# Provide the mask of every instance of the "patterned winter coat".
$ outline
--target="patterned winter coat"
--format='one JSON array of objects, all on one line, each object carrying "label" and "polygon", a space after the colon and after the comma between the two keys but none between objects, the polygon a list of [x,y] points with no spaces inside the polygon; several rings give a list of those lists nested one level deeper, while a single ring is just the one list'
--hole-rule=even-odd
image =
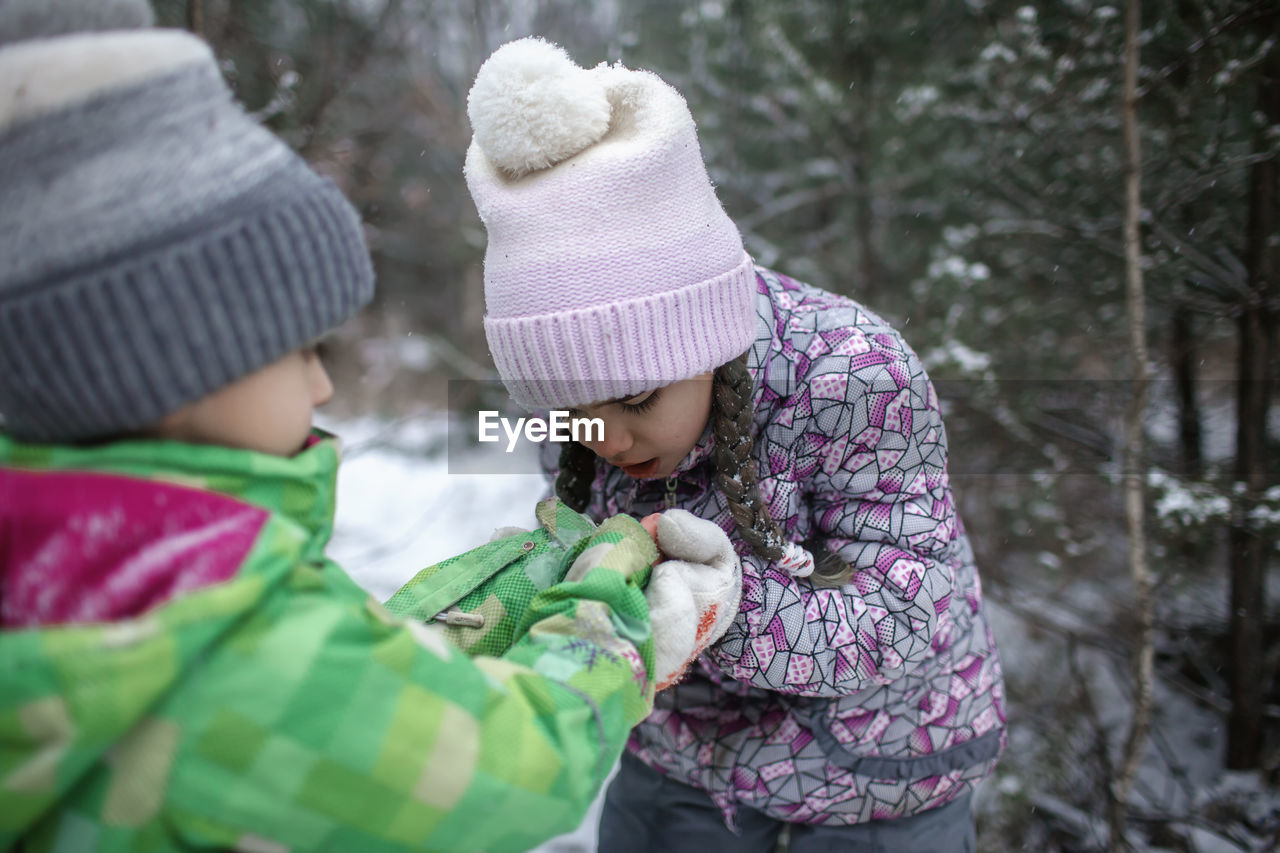
[{"label": "patterned winter coat", "polygon": [[[637,582],[652,555],[619,560],[618,531],[591,532],[579,559],[600,555],[614,566],[590,566],[580,581],[551,585],[531,598],[502,658],[470,658],[446,640],[443,627],[395,619],[322,553],[331,530],[338,450],[327,437],[290,459],[228,449],[148,441],[79,448],[24,445],[0,438],[0,851],[229,849],[264,851],[520,851],[576,825],[626,742],[627,731],[651,709],[652,648],[645,601]],[[554,531],[532,534],[536,551]]]},{"label": "patterned winter coat", "polygon": [[[855,578],[842,589],[817,589],[755,556],[735,534],[734,542],[743,558],[744,592],[739,616],[722,640],[704,655],[684,682],[658,695],[654,713],[633,731],[628,748],[649,765],[710,793],[730,821],[739,804],[790,822],[847,824],[919,813],[970,791],[991,772],[1004,743],[1005,718],[1002,676],[970,546],[955,507],[947,471],[946,440],[937,398],[918,358],[893,328],[857,303],[758,268],[758,334],[748,358],[755,385],[755,449],[763,498],[791,541],[821,545],[854,566]],[[661,508],[666,499],[734,533],[725,501],[713,485],[712,439],[709,430],[668,481],[635,481],[613,466],[600,466],[588,514],[599,519],[621,511],[640,516]],[[553,457],[546,455],[543,464],[553,476]]]}]

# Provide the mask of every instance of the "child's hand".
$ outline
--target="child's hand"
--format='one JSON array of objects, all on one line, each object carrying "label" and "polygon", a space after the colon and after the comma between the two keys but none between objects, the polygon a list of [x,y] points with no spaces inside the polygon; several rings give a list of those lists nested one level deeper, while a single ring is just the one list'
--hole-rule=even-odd
[{"label": "child's hand", "polygon": [[[662,514],[655,512],[641,519],[640,523],[653,539],[656,545],[658,542],[658,521]],[[661,559],[661,548],[659,545],[659,559]]]},{"label": "child's hand", "polygon": [[641,522],[648,530],[653,524],[655,538],[664,559],[655,566],[646,591],[655,642],[655,678],[658,691],[677,683],[691,663],[711,644],[722,636],[736,616],[741,596],[741,570],[738,558],[727,536],[716,524],[698,518],[685,510],[673,509],[661,514],[648,517]]}]

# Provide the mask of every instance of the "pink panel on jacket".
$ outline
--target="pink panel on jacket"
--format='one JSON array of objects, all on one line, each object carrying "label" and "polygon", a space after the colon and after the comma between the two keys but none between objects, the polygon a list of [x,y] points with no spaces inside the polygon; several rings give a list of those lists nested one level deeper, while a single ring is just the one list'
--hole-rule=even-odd
[{"label": "pink panel on jacket", "polygon": [[221,495],[167,483],[107,474],[53,471],[35,472],[0,468],[0,627],[9,628],[119,620],[137,616],[186,592],[220,582],[235,575],[269,515],[264,510]]}]

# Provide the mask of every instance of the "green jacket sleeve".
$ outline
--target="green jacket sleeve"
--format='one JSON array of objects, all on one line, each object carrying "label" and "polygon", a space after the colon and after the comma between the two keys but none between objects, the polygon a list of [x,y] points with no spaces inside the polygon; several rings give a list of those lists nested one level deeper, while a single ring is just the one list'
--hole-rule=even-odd
[{"label": "green jacket sleeve", "polygon": [[257,610],[204,664],[206,670],[168,703],[164,717],[184,722],[184,757],[174,765],[169,795],[174,817],[189,841],[244,846],[259,839],[297,850],[522,851],[577,825],[624,746],[629,729],[652,709],[652,656],[647,609],[639,584],[651,558],[630,538],[604,527],[587,542],[575,567],[596,561],[580,580],[553,585],[538,594],[523,615],[512,646],[502,657],[470,657],[445,640],[441,627],[397,619],[362,593],[336,566],[296,568],[270,604]]}]

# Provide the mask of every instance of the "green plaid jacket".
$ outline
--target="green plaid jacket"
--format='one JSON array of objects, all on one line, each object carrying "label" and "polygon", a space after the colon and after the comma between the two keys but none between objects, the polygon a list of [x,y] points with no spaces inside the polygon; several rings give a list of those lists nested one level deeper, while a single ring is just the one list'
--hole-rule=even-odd
[{"label": "green plaid jacket", "polygon": [[[291,459],[159,442],[128,442],[92,448],[27,447],[0,437],[0,601],[10,619],[0,638],[0,850],[75,851],[230,849],[249,851],[521,851],[576,825],[623,747],[629,729],[652,708],[652,646],[642,589],[653,547],[643,530],[623,519],[596,529],[556,504],[540,508],[540,530],[498,541],[419,575],[483,563],[491,596],[442,602],[441,609],[467,608],[490,615],[488,631],[458,639],[502,655],[472,657],[445,638],[451,630],[437,623],[404,621],[370,598],[322,553],[331,531],[337,442],[323,439]],[[80,571],[94,554],[64,551],[60,561],[46,560],[53,545],[104,520],[103,506],[130,522],[154,522],[156,537],[129,554],[130,566],[156,566],[233,518],[255,518],[245,552],[229,577],[167,598],[131,616],[83,623],[14,626],[12,607],[38,578],[32,601],[52,607],[60,585],[97,582]],[[431,583],[415,582],[391,600],[395,611],[421,618],[435,617]],[[575,559],[597,563],[578,582],[553,583]],[[115,547],[139,531],[124,523],[106,543]],[[109,600],[116,589],[108,576],[98,598],[81,591],[81,600]]]},{"label": "green plaid jacket", "polygon": [[539,502],[535,513],[540,526],[536,530],[510,535],[422,570],[386,602],[386,608],[396,615],[420,621],[438,621],[445,625],[445,635],[470,655],[501,655],[507,652],[518,633],[522,619],[537,594],[562,581],[573,564],[580,558],[593,566],[613,567],[645,586],[650,570],[633,568],[643,562],[646,566],[658,557],[655,545],[636,520],[624,515],[611,517],[598,526],[556,499]]}]

